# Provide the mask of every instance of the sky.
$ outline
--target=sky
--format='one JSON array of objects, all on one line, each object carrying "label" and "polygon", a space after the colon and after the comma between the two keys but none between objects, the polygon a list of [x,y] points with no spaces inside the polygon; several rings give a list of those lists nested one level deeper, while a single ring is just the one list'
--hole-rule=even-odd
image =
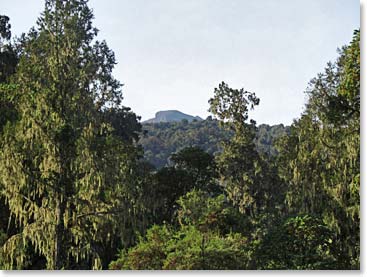
[{"label": "sky", "polygon": [[[337,56],[337,48],[349,43],[352,38],[353,30],[360,27],[360,2],[356,0],[168,0],[90,0],[89,4],[95,15],[94,26],[100,30],[98,39],[107,41],[110,48],[115,52],[117,63],[113,75],[123,83],[124,98],[123,105],[128,106],[144,120],[151,119],[158,110],[179,110],[185,113],[204,118],[210,115],[208,101],[213,95],[214,88],[223,81],[233,88],[243,88],[248,91],[255,92],[260,99],[260,105],[250,112],[250,117],[259,123],[276,124],[289,124],[302,113],[306,99],[305,90],[310,80],[323,70],[328,61],[334,61]],[[19,35],[34,26],[45,2],[41,0],[0,0],[0,14],[9,15],[13,35]]]}]

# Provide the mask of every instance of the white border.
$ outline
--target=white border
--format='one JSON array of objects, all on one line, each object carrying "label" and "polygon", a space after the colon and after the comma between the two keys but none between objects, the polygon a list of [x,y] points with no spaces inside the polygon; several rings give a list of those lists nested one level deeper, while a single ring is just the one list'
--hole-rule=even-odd
[{"label": "white border", "polygon": [[[32,276],[46,276],[51,275],[70,276],[91,275],[95,276],[116,275],[143,276],[147,275],[154,276],[169,276],[173,275],[184,276],[205,276],[212,275],[223,276],[227,275],[242,276],[267,276],[271,275],[282,276],[305,275],[320,276],[345,275],[350,276],[365,275],[366,271],[366,245],[365,228],[366,206],[363,202],[365,198],[366,190],[363,185],[367,183],[366,153],[367,149],[364,142],[367,140],[367,98],[366,94],[367,90],[367,64],[366,60],[367,56],[367,34],[365,34],[367,27],[366,16],[367,0],[360,0],[361,8],[361,21],[360,25],[361,29],[361,192],[361,249],[361,271],[61,271],[0,271],[0,276],[21,276],[25,275]],[[356,1],[354,0],[344,0],[347,1]]]}]

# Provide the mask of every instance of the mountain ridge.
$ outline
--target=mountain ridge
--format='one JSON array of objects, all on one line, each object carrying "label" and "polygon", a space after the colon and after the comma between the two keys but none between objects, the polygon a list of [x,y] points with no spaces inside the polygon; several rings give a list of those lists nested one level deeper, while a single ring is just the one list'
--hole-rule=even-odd
[{"label": "mountain ridge", "polygon": [[177,110],[167,110],[163,111],[160,111],[156,112],[155,117],[142,122],[144,124],[154,123],[169,122],[179,122],[183,120],[188,120],[186,121],[191,122],[195,120],[200,121],[204,120],[201,118],[202,117],[189,115]]}]

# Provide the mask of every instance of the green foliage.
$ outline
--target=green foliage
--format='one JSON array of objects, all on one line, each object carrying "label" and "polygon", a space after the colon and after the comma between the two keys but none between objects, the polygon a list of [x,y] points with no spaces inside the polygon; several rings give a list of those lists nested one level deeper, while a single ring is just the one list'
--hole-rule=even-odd
[{"label": "green foliage", "polygon": [[110,264],[110,269],[214,269],[245,269],[249,260],[248,253],[248,240],[239,232],[243,232],[247,224],[242,215],[225,201],[224,195],[220,195],[216,197],[212,197],[206,192],[194,190],[177,200],[179,207],[177,215],[177,219],[180,224],[177,229],[171,226],[164,225],[160,226],[156,225],[149,229],[144,237],[140,237],[138,244],[128,250],[123,250],[120,254],[118,259]]},{"label": "green foliage", "polygon": [[11,37],[11,26],[9,22],[9,17],[4,15],[0,15],[0,35],[1,39],[9,40]]},{"label": "green foliage", "polygon": [[9,83],[9,79],[11,75],[15,73],[15,69],[18,62],[18,57],[15,50],[14,46],[9,43],[11,36],[11,26],[9,23],[9,17],[0,14],[0,114],[1,112],[0,121],[0,134],[2,133],[2,129],[5,124],[9,121],[14,121],[17,116],[15,108],[16,99],[14,91],[17,85]]},{"label": "green foliage", "polygon": [[[5,242],[7,238],[7,236],[5,232],[1,229],[0,230],[0,245],[3,245]],[[4,254],[2,249],[0,247],[0,269],[3,269],[4,267],[3,261],[4,259]]]},{"label": "green foliage", "polygon": [[149,269],[190,270],[196,270],[203,269],[210,270],[243,269],[248,259],[246,250],[247,240],[239,234],[230,234],[222,237],[214,233],[202,233],[193,226],[183,226],[179,231],[174,231],[165,226],[153,226],[147,233],[146,238],[141,238],[139,244],[126,252],[122,252],[117,260],[110,264],[110,269],[120,269],[143,270]]},{"label": "green foliage", "polygon": [[214,233],[203,233],[192,226],[182,228],[178,233],[177,232],[168,244],[168,252],[167,257],[164,263],[163,269],[188,270],[232,270],[245,269],[248,258],[247,255],[247,239],[239,234],[229,234],[225,236],[220,236]]},{"label": "green foliage", "polygon": [[218,167],[222,182],[230,199],[238,206],[241,211],[249,215],[254,215],[255,201],[253,191],[258,185],[253,183],[257,180],[256,175],[261,170],[258,163],[259,159],[254,143],[255,133],[255,123],[249,125],[245,122],[248,118],[248,104],[252,107],[259,104],[259,100],[254,93],[247,92],[243,89],[238,90],[229,88],[223,81],[214,91],[214,97],[209,100],[210,110],[215,116],[219,118],[221,126],[234,131],[234,135],[230,141],[221,143],[223,150],[217,158]]},{"label": "green foliage", "polygon": [[131,143],[135,143],[138,141],[142,126],[138,121],[140,118],[127,107],[116,107],[112,108],[107,108],[103,110],[103,114],[102,116],[104,121],[109,122],[113,128],[113,135],[117,136],[127,142]]},{"label": "green foliage", "polygon": [[210,107],[209,110],[211,113],[219,119],[221,124],[226,125],[231,129],[232,129],[237,133],[244,130],[246,127],[245,121],[246,122],[248,118],[248,113],[249,109],[254,109],[255,106],[259,104],[260,100],[256,97],[255,93],[253,93],[246,91],[242,88],[238,90],[230,88],[226,83],[221,82],[218,87],[214,89],[214,97],[209,100]]},{"label": "green foliage", "polygon": [[185,194],[192,189],[195,185],[190,175],[188,175],[186,171],[173,168],[175,167],[165,167],[152,175],[149,182],[148,182],[143,189],[143,194],[145,197],[145,206],[153,218],[152,222],[159,224],[166,222],[172,223],[173,216],[177,208],[176,202],[179,197]]},{"label": "green foliage", "polygon": [[256,134],[255,142],[256,148],[259,153],[259,154],[264,155],[268,157],[275,157],[279,154],[275,146],[276,141],[290,132],[290,128],[289,126],[285,126],[282,124],[275,125],[271,126],[266,124],[262,124],[258,126]]},{"label": "green foliage", "polygon": [[296,270],[325,269],[335,269],[339,267],[335,254],[337,248],[335,244],[335,236],[331,230],[320,220],[308,215],[303,216],[298,216],[287,218],[271,228],[264,238],[258,244],[255,255],[257,262],[257,268],[264,269],[292,269]]},{"label": "green foliage", "polygon": [[252,109],[259,104],[259,100],[254,93],[247,92],[243,89],[237,90],[229,88],[227,84],[222,83],[214,91],[214,97],[209,100],[211,112],[220,119],[221,126],[234,132],[233,137],[228,141],[222,143],[222,152],[216,158],[220,179],[221,185],[225,187],[226,192],[229,198],[239,209],[243,213],[254,218],[263,211],[278,206],[282,199],[282,184],[277,182],[276,173],[271,167],[267,165],[256,149],[255,142],[255,138],[256,128],[255,123],[252,119],[250,124],[247,123],[249,109]]},{"label": "green foliage", "polygon": [[8,80],[8,79],[15,71],[16,66],[18,62],[18,58],[15,47],[9,42],[11,35],[11,26],[9,22],[9,17],[4,15],[0,15],[0,84]]},{"label": "green foliage", "polygon": [[172,154],[170,159],[176,169],[182,170],[186,172],[192,179],[192,188],[202,189],[208,192],[217,193],[220,191],[216,178],[218,177],[217,174],[215,161],[213,156],[208,153],[197,147],[187,147],[176,153]]},{"label": "green foliage", "polygon": [[[338,94],[345,98],[348,102],[348,108],[352,114],[356,113],[355,116],[359,116],[360,112],[360,30],[355,30],[354,34],[353,39],[349,46],[344,49],[345,50],[341,52],[341,56],[338,62],[341,69],[341,78],[340,85],[338,89]],[[351,116],[351,114],[348,115]]]},{"label": "green foliage", "polygon": [[339,246],[338,255],[338,263],[343,268],[359,268],[360,218],[359,214],[360,204],[359,194],[360,180],[359,89],[359,60],[359,32],[356,32],[352,43],[348,46],[343,48],[336,63],[329,63],[324,72],[312,80],[307,91],[309,98],[306,111],[299,120],[292,125],[290,135],[283,138],[279,143],[279,173],[288,185],[287,202],[291,212],[311,213],[323,218],[324,222],[337,234],[336,241]]},{"label": "green foliage", "polygon": [[209,193],[198,190],[194,190],[179,198],[177,202],[180,207],[177,214],[177,218],[181,226],[192,225],[204,232],[211,230],[212,231],[218,232],[223,235],[231,232],[240,233],[244,233],[249,230],[250,221],[241,214],[226,200],[224,195],[222,194],[212,198]]},{"label": "green foliage", "polygon": [[162,269],[164,260],[166,257],[166,248],[172,232],[166,225],[161,226],[155,225],[148,230],[145,238],[141,237],[140,236],[138,245],[128,251],[122,251],[118,260],[111,263],[110,265],[110,269],[146,269],[150,270],[155,269]]},{"label": "green foliage", "polygon": [[204,120],[202,121],[193,121],[188,123],[182,122],[165,122],[154,124],[143,124],[144,136],[142,136],[139,142],[143,147],[145,152],[145,159],[154,165],[159,168],[170,164],[169,156],[187,147],[197,147],[210,154],[213,155],[220,152],[219,142],[228,138],[230,134],[220,129],[216,120]]},{"label": "green foliage", "polygon": [[[146,160],[158,168],[171,165],[172,161],[170,159],[171,155],[180,151],[185,148],[193,147],[201,149],[209,154],[216,156],[222,152],[222,141],[228,141],[233,135],[233,131],[220,128],[218,120],[213,120],[210,116],[206,120],[198,121],[193,121],[186,123],[184,121],[178,122],[164,122],[152,124],[148,123],[143,123],[144,135],[140,138],[139,142],[143,147],[145,151],[144,155]],[[271,126],[262,123],[258,128],[254,140],[256,148],[258,152],[267,156],[276,156],[277,152],[274,146],[275,139],[283,135],[288,132],[288,127],[284,127],[283,124]]]},{"label": "green foliage", "polygon": [[126,226],[131,227],[135,212],[139,209],[135,192],[136,184],[133,170],[136,157],[136,148],[117,135],[109,122],[104,121],[103,114],[106,107],[117,109],[121,101],[120,85],[111,74],[115,61],[113,53],[108,48],[105,42],[94,41],[96,30],[92,27],[91,20],[93,16],[85,1],[81,0],[66,1],[52,0],[46,2],[44,12],[38,21],[38,30],[32,30],[25,40],[24,48],[16,74],[13,79],[17,86],[14,92],[17,96],[16,110],[20,116],[14,124],[5,126],[1,143],[0,159],[1,193],[9,206],[13,218],[20,227],[20,232],[8,238],[3,247],[6,268],[18,268],[26,266],[26,253],[19,254],[18,249],[25,249],[25,245],[30,245],[34,251],[47,259],[47,269],[62,269],[73,268],[79,264],[83,268],[100,268],[102,260],[97,246],[111,240],[113,233],[124,233]]},{"label": "green foliage", "polygon": [[188,192],[195,188],[204,190],[212,194],[218,194],[221,190],[217,183],[214,159],[211,155],[198,148],[186,148],[172,156],[173,166],[162,168],[156,172],[151,172],[149,178],[145,181],[145,185],[143,189],[145,207],[149,210],[148,214],[152,215],[152,223],[160,224],[164,222],[174,223],[173,216],[177,210],[177,200]]},{"label": "green foliage", "polygon": [[[304,114],[289,127],[264,125],[256,126],[254,121],[248,122],[248,112],[260,103],[256,95],[243,89],[233,89],[223,82],[214,91],[213,98],[209,99],[210,110],[214,116],[201,121],[175,111],[164,112],[156,115],[165,121],[166,116],[186,118],[180,122],[141,125],[137,116],[127,107],[122,106],[121,84],[111,74],[116,63],[114,55],[105,42],[96,40],[97,31],[92,24],[93,15],[85,0],[45,0],[45,9],[34,28],[12,45],[9,18],[0,14],[0,269],[98,269],[102,268],[125,269],[359,269],[360,248],[360,31],[355,31],[352,42],[340,50],[338,59],[311,81],[306,91],[309,96]],[[116,260],[111,263],[118,250],[122,249]]]},{"label": "green foliage", "polygon": [[[17,102],[17,98],[15,94],[17,87],[15,84],[11,84],[9,80],[14,73],[18,59],[14,47],[9,42],[11,37],[11,33],[9,21],[9,17],[0,15],[0,145],[2,141],[3,130],[5,126],[13,124],[18,119],[18,114],[15,108]],[[5,268],[5,258],[6,254],[1,248],[9,237],[15,234],[19,230],[12,220],[11,220],[9,207],[5,201],[5,198],[1,195],[1,191],[3,188],[2,182],[0,177],[0,268]],[[18,246],[17,253],[22,252],[22,248]],[[24,264],[29,264],[29,256]],[[23,255],[19,254],[17,255],[20,257]]]},{"label": "green foliage", "polygon": [[18,114],[16,109],[15,106],[17,102],[17,98],[18,98],[15,93],[17,87],[14,85],[4,83],[0,83],[0,109],[1,113],[0,122],[0,136],[3,132],[3,129],[6,124],[10,124],[15,121],[18,117]]}]

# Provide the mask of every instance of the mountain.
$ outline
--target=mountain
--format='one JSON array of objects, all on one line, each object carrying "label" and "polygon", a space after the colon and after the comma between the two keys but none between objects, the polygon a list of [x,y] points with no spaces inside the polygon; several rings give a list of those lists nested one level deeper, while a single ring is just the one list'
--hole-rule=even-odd
[{"label": "mountain", "polygon": [[142,122],[143,124],[150,123],[172,122],[179,122],[183,120],[188,120],[186,121],[191,122],[194,120],[198,121],[202,121],[203,119],[198,116],[192,116],[181,112],[176,110],[169,110],[165,111],[160,111],[155,114],[155,118],[150,119]]}]

